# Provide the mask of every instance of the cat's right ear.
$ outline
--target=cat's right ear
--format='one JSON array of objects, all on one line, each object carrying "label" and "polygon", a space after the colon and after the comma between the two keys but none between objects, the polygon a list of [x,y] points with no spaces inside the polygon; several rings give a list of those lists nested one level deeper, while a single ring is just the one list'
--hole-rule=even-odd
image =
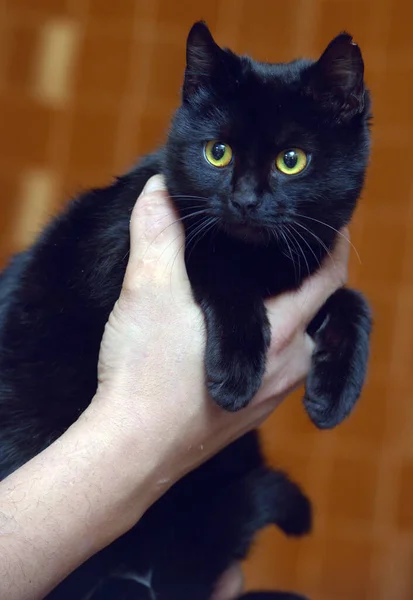
[{"label": "cat's right ear", "polygon": [[208,87],[213,79],[217,76],[226,53],[216,44],[205,22],[199,21],[192,26],[187,39],[186,56],[186,66],[183,90],[183,100],[186,101],[198,90],[203,87]]},{"label": "cat's right ear", "polygon": [[360,49],[348,33],[343,32],[332,40],[318,61],[308,71],[307,91],[316,101],[319,107],[330,113],[336,120],[348,121],[354,116],[363,112],[365,108],[367,96],[364,84],[364,65]]}]

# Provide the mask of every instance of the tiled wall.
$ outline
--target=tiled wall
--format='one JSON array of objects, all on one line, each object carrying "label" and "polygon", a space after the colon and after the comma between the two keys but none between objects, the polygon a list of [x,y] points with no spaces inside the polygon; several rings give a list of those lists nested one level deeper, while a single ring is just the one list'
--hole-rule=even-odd
[{"label": "tiled wall", "polygon": [[170,114],[177,102],[184,63],[184,40],[190,24],[201,16],[208,21],[219,42],[264,60],[283,60],[299,55],[317,56],[332,36],[344,28],[350,31],[362,47],[367,65],[367,78],[374,95],[374,148],[367,188],[352,229],[352,239],[361,258],[361,264],[352,253],[351,283],[363,289],[373,302],[376,321],[369,381],[358,409],[348,422],[333,432],[318,432],[309,423],[297,398],[285,404],[263,429],[268,455],[301,481],[316,505],[315,533],[303,542],[287,541],[275,530],[263,533],[246,567],[248,585],[264,587],[288,587],[303,591],[315,600],[407,600],[413,597],[413,147],[413,36],[412,32],[413,6],[409,0],[207,0],[0,0],[0,153],[1,259],[29,242],[39,225],[80,187],[103,183],[130,165],[136,155],[150,149],[162,139]]}]

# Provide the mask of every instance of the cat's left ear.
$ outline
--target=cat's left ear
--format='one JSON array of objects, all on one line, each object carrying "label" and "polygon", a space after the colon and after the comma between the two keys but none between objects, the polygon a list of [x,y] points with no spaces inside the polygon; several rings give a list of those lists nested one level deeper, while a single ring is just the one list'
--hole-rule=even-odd
[{"label": "cat's left ear", "polygon": [[347,121],[356,115],[363,112],[365,105],[364,64],[361,52],[357,44],[353,43],[352,36],[346,33],[342,33],[332,40],[320,58],[309,70],[309,78],[306,89],[325,110],[333,112],[335,117],[342,121]]},{"label": "cat's left ear", "polygon": [[183,101],[189,100],[192,94],[202,87],[208,87],[214,79],[216,79],[221,72],[225,60],[226,54],[215,42],[206,24],[202,21],[199,21],[194,24],[189,33],[187,41],[186,56],[186,66],[183,90]]}]

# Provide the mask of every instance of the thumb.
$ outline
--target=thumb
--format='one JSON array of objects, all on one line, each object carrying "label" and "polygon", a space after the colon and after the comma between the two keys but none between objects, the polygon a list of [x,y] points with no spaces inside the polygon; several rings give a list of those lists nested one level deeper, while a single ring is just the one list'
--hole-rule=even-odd
[{"label": "thumb", "polygon": [[181,288],[187,292],[190,288],[184,260],[185,244],[184,230],[177,213],[168,196],[163,176],[157,175],[149,179],[137,201],[131,215],[130,230],[130,255],[124,283],[129,287],[140,286],[143,281],[149,281],[158,285],[167,285],[174,284],[174,290]]}]

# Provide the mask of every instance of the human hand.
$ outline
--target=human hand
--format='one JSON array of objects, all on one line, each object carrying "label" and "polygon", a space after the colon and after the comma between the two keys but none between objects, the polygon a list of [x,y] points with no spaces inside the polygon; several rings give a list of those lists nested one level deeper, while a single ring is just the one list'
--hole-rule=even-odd
[{"label": "human hand", "polygon": [[211,600],[234,600],[240,597],[244,588],[244,579],[241,567],[239,563],[234,563],[230,568],[225,571],[219,579],[214,590]]},{"label": "human hand", "polygon": [[138,459],[152,469],[154,500],[178,479],[243,434],[259,425],[289,393],[303,381],[309,369],[313,344],[306,332],[307,326],[330,295],[344,284],[347,275],[348,243],[340,237],[333,257],[328,259],[319,271],[305,282],[300,290],[271,299],[266,303],[272,330],[272,340],[268,355],[266,372],[261,389],[249,407],[235,414],[226,412],[213,403],[206,391],[204,369],[205,332],[202,312],[193,299],[184,261],[184,232],[165,190],[162,178],[157,175],[149,181],[137,202],[131,218],[131,247],[129,261],[121,294],[109,318],[102,341],[98,371],[99,386],[90,408],[103,416],[110,435],[120,436],[135,467]]}]

